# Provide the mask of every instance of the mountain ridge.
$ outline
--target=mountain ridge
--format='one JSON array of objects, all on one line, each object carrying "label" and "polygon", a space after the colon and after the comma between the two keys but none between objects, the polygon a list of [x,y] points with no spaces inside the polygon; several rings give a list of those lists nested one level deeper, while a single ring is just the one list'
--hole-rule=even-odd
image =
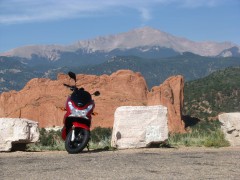
[{"label": "mountain ridge", "polygon": [[120,56],[110,57],[105,61],[101,63],[93,65],[60,66],[56,66],[54,64],[39,60],[35,65],[29,66],[29,64],[22,63],[20,58],[0,57],[0,93],[11,90],[20,90],[24,86],[26,82],[33,78],[38,77],[56,79],[58,73],[67,73],[69,70],[79,74],[90,74],[95,75],[110,74],[121,69],[128,69],[142,74],[146,80],[149,88],[158,85],[170,76],[176,75],[180,75],[184,76],[185,80],[188,81],[204,77],[217,70],[224,69],[228,67],[235,67],[240,66],[240,57],[205,57],[189,53],[184,53],[175,57],[157,58],[148,58],[137,56]]},{"label": "mountain ridge", "polygon": [[158,47],[168,48],[180,53],[187,52],[191,52],[203,56],[220,56],[223,51],[225,56],[234,56],[231,52],[226,50],[233,48],[233,47],[237,48],[237,54],[240,54],[240,46],[236,44],[229,42],[223,42],[219,43],[211,41],[200,42],[196,42],[189,40],[186,38],[174,36],[168,33],[149,27],[143,27],[141,28],[137,28],[127,32],[120,33],[113,35],[101,36],[91,39],[85,40],[81,40],[66,46],[60,45],[36,45],[24,46],[17,48],[11,50],[0,54],[2,56],[16,56],[31,59],[33,55],[36,55],[47,59],[50,61],[56,61],[60,59],[61,53],[74,53],[81,49],[84,53],[89,54],[97,52],[104,52],[108,53],[116,49],[125,50],[136,48],[145,47],[160,46]]}]

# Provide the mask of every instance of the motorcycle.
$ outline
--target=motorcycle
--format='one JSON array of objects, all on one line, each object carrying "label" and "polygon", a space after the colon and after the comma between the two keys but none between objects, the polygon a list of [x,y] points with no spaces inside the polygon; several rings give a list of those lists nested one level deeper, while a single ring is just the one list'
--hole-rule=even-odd
[{"label": "motorcycle", "polygon": [[73,86],[67,84],[63,84],[64,86],[68,88],[72,91],[71,95],[67,98],[66,104],[64,109],[66,112],[64,116],[64,126],[62,129],[62,139],[65,140],[65,148],[68,153],[72,154],[79,153],[87,146],[87,147],[89,151],[88,144],[88,143],[90,139],[90,131],[92,115],[94,115],[93,109],[94,111],[95,105],[93,98],[92,100],[92,95],[97,96],[101,95],[99,91],[97,91],[92,94],[91,94],[83,89],[85,88],[77,88],[76,83],[76,74],[72,72],[68,72],[69,77],[75,81],[75,85]]}]

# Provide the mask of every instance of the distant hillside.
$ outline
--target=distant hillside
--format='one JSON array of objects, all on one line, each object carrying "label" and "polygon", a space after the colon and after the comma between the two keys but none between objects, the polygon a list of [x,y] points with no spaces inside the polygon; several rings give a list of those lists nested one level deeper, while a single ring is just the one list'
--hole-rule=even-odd
[{"label": "distant hillside", "polygon": [[35,70],[32,68],[30,68],[26,65],[21,62],[19,58],[13,57],[15,58],[1,57],[0,58],[0,93],[5,91],[14,90],[19,90],[23,88],[27,82],[33,78],[38,77],[43,75],[43,74],[39,68],[39,70]]},{"label": "distant hillside", "polygon": [[237,67],[227,68],[226,69],[217,71],[206,77],[198,80],[188,82],[185,84],[184,101],[185,101],[184,106],[184,114],[189,115],[202,119],[210,119],[216,117],[219,113],[224,112],[240,112],[240,66]]},{"label": "distant hillside", "polygon": [[48,78],[53,71],[54,73],[54,78],[52,75],[52,79],[56,79],[56,76],[58,72],[62,72],[65,70],[67,73],[67,69],[66,71],[65,68],[55,68],[53,65],[49,64],[47,66],[42,64],[37,64],[30,66],[28,64],[24,63],[25,59],[17,57],[8,57],[0,56],[0,93],[3,92],[13,90],[21,90],[30,79],[44,77]]},{"label": "distant hillside", "polygon": [[240,66],[240,57],[205,57],[189,53],[183,53],[182,55],[166,58],[141,58],[137,56],[121,56],[107,57],[108,60],[102,63],[95,65],[74,65],[70,63],[66,66],[57,66],[53,63],[45,64],[40,59],[34,64],[26,64],[24,59],[13,57],[0,57],[0,92],[11,90],[21,90],[29,80],[36,77],[44,77],[54,79],[56,79],[58,73],[67,73],[69,70],[79,74],[95,74],[93,75],[111,74],[116,71],[122,69],[129,69],[142,74],[146,80],[149,88],[159,85],[169,77],[175,75],[183,75],[185,80],[188,81],[202,78],[217,70],[229,67]]},{"label": "distant hillside", "polygon": [[116,57],[112,58],[105,62],[97,65],[72,68],[72,70],[78,73],[99,75],[106,74],[110,74],[118,70],[123,69],[128,69],[132,70],[136,72],[140,72],[145,78],[147,82],[149,88],[160,84],[169,77],[173,75],[183,75],[185,80],[186,81],[198,79],[206,76],[217,70],[232,66],[240,66],[240,58],[234,57],[223,58],[221,57],[206,57],[200,56],[190,53],[185,53],[181,55],[169,58],[150,59],[146,58],[142,58],[134,56],[128,56]]}]

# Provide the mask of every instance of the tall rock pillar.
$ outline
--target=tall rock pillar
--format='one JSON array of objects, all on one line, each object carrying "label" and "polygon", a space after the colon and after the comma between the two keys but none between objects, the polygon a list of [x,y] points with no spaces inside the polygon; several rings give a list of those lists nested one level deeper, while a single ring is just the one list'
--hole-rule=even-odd
[{"label": "tall rock pillar", "polygon": [[162,105],[167,107],[168,111],[168,128],[170,133],[182,133],[186,132],[185,127],[185,125],[182,119],[182,112],[184,96],[183,94],[184,86],[184,81],[183,76],[177,75],[179,76],[173,76],[164,81],[160,86],[156,86],[152,88],[150,92],[148,94],[148,105]]}]

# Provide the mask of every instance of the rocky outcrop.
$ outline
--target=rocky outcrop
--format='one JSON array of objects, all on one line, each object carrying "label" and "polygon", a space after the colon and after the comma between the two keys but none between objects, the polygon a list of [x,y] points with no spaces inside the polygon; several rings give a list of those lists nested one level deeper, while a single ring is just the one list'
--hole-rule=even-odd
[{"label": "rocky outcrop", "polygon": [[118,108],[115,112],[114,123],[112,135],[111,146],[120,149],[133,148],[137,148],[148,147],[152,144],[163,142],[168,139],[167,113],[167,108],[163,106],[123,106]]},{"label": "rocky outcrop", "polygon": [[183,92],[184,86],[184,81],[182,76],[173,76],[164,81],[164,83],[159,86],[153,87],[149,93],[148,94],[148,105],[163,105],[167,107],[168,109],[168,127],[170,132],[174,132],[179,133],[185,132],[185,125],[183,121],[182,120],[182,111],[184,96]]},{"label": "rocky outcrop", "polygon": [[[0,151],[11,151],[13,146],[18,147],[23,147],[21,146],[16,146],[19,145],[24,145],[38,141],[39,137],[38,124],[37,122],[26,119],[10,118],[0,118]],[[17,148],[14,150],[18,150]]]},{"label": "rocky outcrop", "polygon": [[[129,70],[121,70],[109,75],[104,75],[100,76],[79,74],[77,77],[77,87],[83,87],[91,93],[98,90],[102,93],[99,97],[94,97],[96,104],[95,111],[99,114],[93,117],[93,128],[98,126],[107,127],[112,127],[113,123],[114,113],[117,107],[122,106],[130,106],[157,105],[161,104],[168,107],[170,109],[168,113],[170,132],[174,132],[176,128],[171,128],[176,126],[171,123],[177,123],[176,127],[181,126],[177,131],[179,132],[183,131],[184,123],[181,124],[181,113],[183,97],[182,93],[183,89],[183,81],[180,77],[174,81],[172,80],[168,80],[162,84],[160,89],[168,96],[166,92],[174,94],[167,100],[157,94],[159,88],[157,86],[149,93],[144,77],[139,73],[135,73]],[[18,92],[14,91],[6,92],[0,94],[0,117],[26,118],[33,119],[38,122],[40,127],[62,126],[64,111],[62,111],[60,107],[64,107],[67,96],[69,95],[71,91],[63,86],[63,83],[70,84],[74,84],[66,74],[59,74],[56,80],[37,78],[30,80],[22,90]]]},{"label": "rocky outcrop", "polygon": [[226,138],[230,143],[231,146],[240,146],[240,112],[235,112],[237,113],[225,113],[218,115],[219,121],[222,123],[221,128]]}]

